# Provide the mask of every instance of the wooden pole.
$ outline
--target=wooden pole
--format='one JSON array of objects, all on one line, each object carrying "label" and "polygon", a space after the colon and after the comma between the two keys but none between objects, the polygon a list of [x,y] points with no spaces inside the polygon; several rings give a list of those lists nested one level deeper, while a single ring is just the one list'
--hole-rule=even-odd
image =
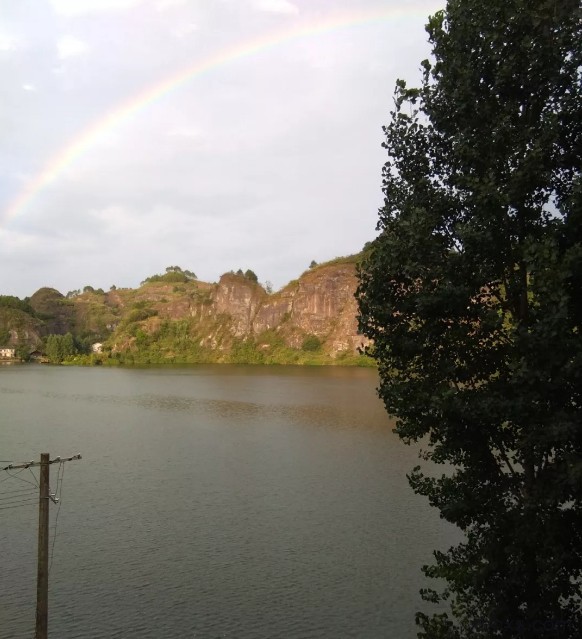
[{"label": "wooden pole", "polygon": [[48,635],[48,582],[49,516],[49,497],[50,455],[42,452],[40,463],[40,488],[39,511],[38,546],[37,593],[36,622],[36,639],[47,639]]}]

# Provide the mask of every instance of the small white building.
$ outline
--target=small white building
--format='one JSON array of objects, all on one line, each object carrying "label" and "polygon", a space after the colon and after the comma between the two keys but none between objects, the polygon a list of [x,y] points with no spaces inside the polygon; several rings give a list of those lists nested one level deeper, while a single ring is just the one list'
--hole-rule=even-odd
[{"label": "small white building", "polygon": [[102,353],[103,345],[102,343],[95,343],[91,345],[91,351],[94,353]]},{"label": "small white building", "polygon": [[11,359],[15,358],[15,349],[13,348],[0,348],[0,358]]}]

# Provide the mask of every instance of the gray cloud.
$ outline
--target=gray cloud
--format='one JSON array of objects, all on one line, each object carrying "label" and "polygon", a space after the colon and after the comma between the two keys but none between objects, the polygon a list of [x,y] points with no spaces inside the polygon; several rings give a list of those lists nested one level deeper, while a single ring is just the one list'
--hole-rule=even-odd
[{"label": "gray cloud", "polygon": [[[241,43],[252,43],[267,35],[306,25],[321,25],[338,15],[339,3],[274,0],[216,1],[150,0],[115,2],[91,0],[10,0],[0,32],[0,119],[0,292],[27,296],[44,284],[66,291],[89,284],[97,287],[130,286],[170,264],[180,264],[212,282],[229,269],[250,268],[279,287],[302,272],[313,258],[319,261],[358,251],[374,234],[378,207],[381,203],[382,125],[388,119],[396,76],[419,81],[418,64],[428,53],[422,18],[438,8],[432,0],[411,2],[408,19],[376,20],[322,30],[308,37],[288,38],[247,55],[235,55]],[[111,113],[114,122],[58,170],[52,182],[39,189],[13,219],[4,219],[11,205],[51,160],[57,166],[64,149]],[[120,105],[169,78],[218,53],[231,51],[226,61],[131,110],[126,118],[120,118]],[[341,9],[355,14],[390,6],[374,0],[343,0]]]}]

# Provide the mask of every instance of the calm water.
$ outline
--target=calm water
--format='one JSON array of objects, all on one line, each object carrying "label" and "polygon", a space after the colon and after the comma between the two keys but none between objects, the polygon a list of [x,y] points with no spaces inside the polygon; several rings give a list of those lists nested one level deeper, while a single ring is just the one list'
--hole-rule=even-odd
[{"label": "calm water", "polygon": [[[65,457],[81,451],[84,460],[66,463],[50,581],[49,636],[55,639],[163,638],[238,639],[377,638],[415,638],[414,613],[419,605],[418,589],[424,584],[419,566],[431,560],[431,549],[449,547],[454,534],[408,486],[404,474],[417,463],[416,451],[400,443],[375,393],[376,373],[367,369],[209,366],[163,369],[131,369],[69,368],[27,365],[0,367],[0,459],[5,460],[34,460],[44,451]],[[24,507],[0,510],[0,639],[34,637],[37,507],[34,502]],[[33,486],[0,473],[0,496]],[[58,507],[51,504],[51,541]],[[34,481],[28,469],[17,477]],[[51,486],[55,486],[57,466],[53,466]]]}]

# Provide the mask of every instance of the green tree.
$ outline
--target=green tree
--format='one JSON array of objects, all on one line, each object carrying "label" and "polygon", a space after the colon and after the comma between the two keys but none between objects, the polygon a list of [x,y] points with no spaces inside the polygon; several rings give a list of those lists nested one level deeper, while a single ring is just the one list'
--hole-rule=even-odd
[{"label": "green tree", "polygon": [[156,274],[147,278],[141,282],[142,286],[147,283],[154,283],[158,282],[169,283],[184,283],[194,278],[190,277],[178,267],[167,267],[165,274]]},{"label": "green tree", "polygon": [[50,362],[57,364],[70,357],[76,354],[77,350],[74,339],[70,332],[64,335],[51,334],[47,337],[46,344],[46,355]]},{"label": "green tree", "polygon": [[149,337],[147,333],[143,330],[142,329],[138,329],[135,334],[136,340],[136,344],[138,348],[144,348],[148,346],[149,342]]},{"label": "green tree", "polygon": [[176,273],[184,276],[186,280],[193,280],[197,279],[196,274],[192,271],[185,269],[183,269],[179,266],[170,266],[166,268],[166,273]]},{"label": "green tree", "polygon": [[30,306],[29,302],[29,298],[25,298],[22,300],[15,296],[5,295],[0,295],[0,308],[8,308],[20,310],[24,312],[29,314],[34,315],[34,309]]},{"label": "green tree", "polygon": [[244,274],[244,277],[249,280],[253,282],[258,283],[258,278],[256,274],[250,269],[247,269]]},{"label": "green tree", "polygon": [[16,357],[22,361],[26,362],[30,361],[30,355],[32,348],[27,344],[20,344],[16,346],[15,353]]},{"label": "green tree", "polygon": [[444,591],[424,590],[427,601],[449,600],[453,616],[417,614],[421,637],[530,639],[578,637],[582,626],[582,304],[582,34],[579,0],[449,0],[446,10],[430,18],[427,27],[434,60],[424,62],[421,88],[408,88],[402,80],[397,82],[394,111],[385,130],[388,159],[383,172],[384,207],[380,211],[378,235],[360,267],[358,295],[361,331],[375,342],[369,352],[379,362],[380,394],[405,443],[421,441],[427,447],[422,456],[448,468],[442,476],[427,476],[417,466],[409,477],[412,488],[440,510],[441,516],[464,531],[464,542],[444,553],[435,553],[435,564],[424,568],[427,576],[446,580]]},{"label": "green tree", "polygon": [[61,344],[61,351],[62,359],[65,359],[74,355],[76,351],[74,341],[73,335],[69,332],[60,338]]},{"label": "green tree", "polygon": [[61,344],[61,340],[59,335],[52,334],[47,337],[46,346],[46,355],[51,363],[59,363],[63,360]]}]

